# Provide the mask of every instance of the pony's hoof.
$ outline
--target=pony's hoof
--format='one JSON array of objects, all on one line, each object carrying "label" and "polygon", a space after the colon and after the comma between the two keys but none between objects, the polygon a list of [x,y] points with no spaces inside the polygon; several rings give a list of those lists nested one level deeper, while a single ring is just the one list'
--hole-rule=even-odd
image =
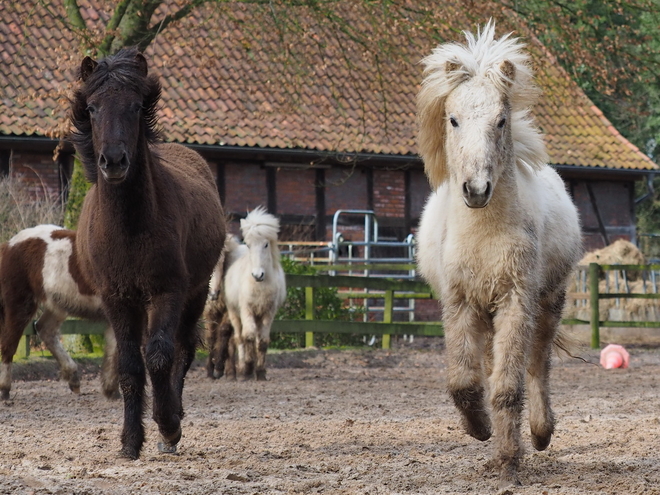
[{"label": "pony's hoof", "polygon": [[5,401],[9,401],[10,397],[10,391],[7,389],[2,389],[0,392],[0,400]]},{"label": "pony's hoof", "polygon": [[116,389],[112,390],[109,390],[103,389],[102,393],[103,393],[104,397],[109,400],[119,400],[121,397],[120,391]]},{"label": "pony's hoof", "polygon": [[176,446],[180,440],[182,436],[182,431],[180,426],[177,431],[172,435],[166,436],[161,433],[161,437],[162,441],[158,442],[157,446],[160,453],[165,453],[172,454],[177,452],[177,448]]},{"label": "pony's hoof", "polygon": [[133,447],[123,446],[119,453],[119,457],[124,459],[133,460],[137,460],[139,457],[139,449],[131,448]]},{"label": "pony's hoof", "polygon": [[213,379],[217,379],[221,378],[224,374],[223,370],[221,370],[215,369],[212,374],[211,376]]},{"label": "pony's hoof", "polygon": [[265,381],[267,380],[266,375],[266,370],[260,370],[256,371],[256,380],[259,381]]},{"label": "pony's hoof", "polygon": [[533,447],[538,451],[542,451],[546,449],[549,445],[551,441],[552,433],[545,435],[538,435],[532,434],[531,438]]},{"label": "pony's hoof", "polygon": [[71,391],[76,394],[78,395],[82,392],[80,390],[80,386],[77,386],[69,385]]},{"label": "pony's hoof", "polygon": [[166,443],[162,442],[158,442],[157,447],[159,452],[161,453],[170,454],[174,454],[178,451],[176,445],[167,445]]}]

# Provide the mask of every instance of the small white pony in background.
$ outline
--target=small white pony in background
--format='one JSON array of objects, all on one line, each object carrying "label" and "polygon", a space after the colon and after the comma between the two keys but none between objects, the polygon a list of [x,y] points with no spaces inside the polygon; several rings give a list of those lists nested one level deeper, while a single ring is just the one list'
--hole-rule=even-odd
[{"label": "small white pony in background", "polygon": [[257,380],[266,380],[265,362],[267,349],[270,343],[270,329],[276,313],[286,298],[286,286],[285,275],[280,263],[280,254],[277,244],[277,238],[279,231],[279,220],[262,207],[258,207],[249,213],[245,219],[241,219],[240,225],[245,245],[230,241],[226,243],[223,295],[229,320],[233,329],[233,338],[236,350],[235,355],[231,351],[228,356],[237,360],[234,368],[239,377],[248,379],[255,375]]},{"label": "small white pony in background", "polygon": [[[448,388],[468,434],[484,442],[495,432],[495,454],[490,466],[499,470],[501,487],[519,483],[517,473],[522,453],[520,425],[527,381],[532,442],[537,451],[548,447],[555,426],[549,398],[549,376],[552,343],[564,348],[558,330],[564,304],[567,281],[581,254],[581,235],[577,213],[558,174],[549,166],[542,136],[536,131],[529,113],[538,93],[532,82],[532,72],[522,44],[507,35],[495,41],[495,25],[490,21],[476,38],[466,32],[467,44],[443,44],[424,60],[426,74],[418,97],[419,149],[433,189],[420,221],[418,259],[421,272],[442,300],[448,358]],[[488,409],[485,397],[489,398],[492,414]]]}]

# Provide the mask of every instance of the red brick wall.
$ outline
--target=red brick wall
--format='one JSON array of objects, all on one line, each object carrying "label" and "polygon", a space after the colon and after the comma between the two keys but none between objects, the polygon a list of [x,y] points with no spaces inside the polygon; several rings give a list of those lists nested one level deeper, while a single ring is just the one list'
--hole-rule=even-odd
[{"label": "red brick wall", "polygon": [[46,194],[52,199],[58,199],[61,193],[61,181],[60,177],[59,166],[53,159],[52,154],[17,152],[13,152],[11,156],[10,171],[11,176],[25,186],[31,197],[43,199]]},{"label": "red brick wall", "polygon": [[268,198],[267,194],[266,173],[264,169],[256,164],[238,164],[229,163],[224,164],[225,190],[226,197],[224,206],[225,211],[242,215],[260,205],[267,207]]},{"label": "red brick wall", "polygon": [[277,214],[309,215],[312,216],[316,215],[316,190],[315,186],[316,178],[316,171],[312,169],[302,169],[280,168],[276,170],[276,192]]},{"label": "red brick wall", "polygon": [[431,191],[428,181],[422,169],[412,169],[410,172],[410,216],[413,223],[417,223],[427,199]]},{"label": "red brick wall", "polygon": [[378,218],[384,217],[395,218],[405,218],[405,176],[403,171],[389,170],[375,170],[373,176],[373,184],[374,210]]},{"label": "red brick wall", "polygon": [[333,215],[339,209],[354,209],[363,210],[368,209],[367,182],[365,173],[357,169],[344,169],[333,168],[325,170],[325,202],[327,215]]}]

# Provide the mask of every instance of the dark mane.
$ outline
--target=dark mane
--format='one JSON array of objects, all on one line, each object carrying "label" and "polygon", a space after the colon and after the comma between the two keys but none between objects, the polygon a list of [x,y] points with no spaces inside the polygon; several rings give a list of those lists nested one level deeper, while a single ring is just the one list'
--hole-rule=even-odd
[{"label": "dark mane", "polygon": [[140,67],[135,56],[140,52],[135,48],[124,48],[115,54],[100,61],[92,73],[79,89],[75,91],[71,102],[71,111],[70,118],[75,130],[70,134],[69,139],[76,148],[84,166],[87,179],[94,184],[97,179],[96,159],[92,139],[92,130],[87,102],[91,96],[107,84],[117,84],[126,89],[132,90],[143,97],[142,116],[145,132],[144,138],[151,144],[160,141],[157,111],[161,93],[161,86],[157,76],[151,74],[145,77],[140,72]]}]

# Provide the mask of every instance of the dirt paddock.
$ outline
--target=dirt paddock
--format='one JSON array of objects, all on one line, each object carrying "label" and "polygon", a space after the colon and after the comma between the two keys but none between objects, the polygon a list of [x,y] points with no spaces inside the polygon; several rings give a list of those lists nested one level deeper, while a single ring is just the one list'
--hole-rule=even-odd
[{"label": "dirt paddock", "polygon": [[[444,351],[418,338],[414,345],[391,350],[287,352],[269,355],[269,381],[242,383],[209,380],[198,363],[188,375],[184,396],[186,412],[182,438],[177,455],[161,455],[156,450],[157,434],[153,421],[146,417],[147,439],[140,461],[130,461],[118,458],[123,403],[106,401],[100,394],[98,378],[91,372],[84,377],[81,396],[72,395],[64,383],[48,380],[27,368],[18,372],[28,379],[15,381],[11,401],[0,405],[0,493],[73,494],[183,493],[190,494],[389,494],[496,493],[496,478],[483,468],[492,450],[492,441],[480,443],[461,432],[457,414],[446,393]],[[510,491],[514,494],[660,494],[660,349],[631,348],[631,368],[611,371],[577,361],[556,359],[552,377],[554,407],[558,421],[556,434],[547,452],[536,452],[531,448],[526,418],[523,424],[527,451],[520,471],[523,486]],[[596,363],[597,355],[588,351],[582,354]]]}]

